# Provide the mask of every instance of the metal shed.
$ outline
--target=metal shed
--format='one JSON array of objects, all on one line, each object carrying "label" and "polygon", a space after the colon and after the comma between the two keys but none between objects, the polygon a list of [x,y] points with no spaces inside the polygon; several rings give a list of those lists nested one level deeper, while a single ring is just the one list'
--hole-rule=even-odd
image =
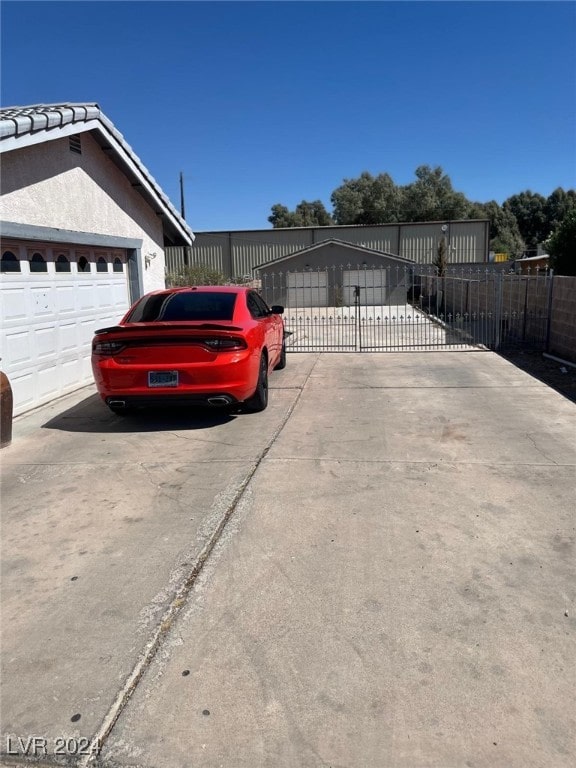
[{"label": "metal shed", "polygon": [[330,238],[307,248],[258,266],[255,273],[261,284],[262,295],[269,304],[278,304],[293,308],[353,305],[360,296],[364,305],[385,305],[405,303],[407,288],[412,282],[406,280],[406,274],[411,272],[415,262],[392,254]]}]

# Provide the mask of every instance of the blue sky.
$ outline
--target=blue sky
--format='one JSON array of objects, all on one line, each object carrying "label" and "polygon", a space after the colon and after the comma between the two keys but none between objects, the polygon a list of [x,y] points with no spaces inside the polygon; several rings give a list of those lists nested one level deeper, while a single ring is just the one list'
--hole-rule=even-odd
[{"label": "blue sky", "polygon": [[293,209],[299,201],[321,199],[330,211],[330,194],[345,178],[356,178],[363,171],[389,173],[397,184],[410,183],[419,164],[440,165],[451,177],[454,187],[476,201],[499,200],[526,189],[548,195],[555,187],[574,188],[576,181],[576,4],[572,2],[201,2],[14,2],[2,1],[1,96],[2,106],[66,102],[97,102],[179,208],[179,172],[185,173],[186,218],[194,230],[267,228],[271,205],[279,202]]}]

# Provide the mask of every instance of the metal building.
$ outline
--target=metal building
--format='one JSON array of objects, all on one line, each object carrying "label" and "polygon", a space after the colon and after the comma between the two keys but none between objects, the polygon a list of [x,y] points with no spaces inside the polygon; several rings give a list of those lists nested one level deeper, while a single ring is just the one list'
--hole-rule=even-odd
[{"label": "metal building", "polygon": [[187,248],[166,248],[167,273],[173,272],[185,264],[203,264],[220,271],[229,278],[252,277],[254,268],[330,239],[337,239],[424,264],[431,264],[436,255],[439,241],[445,236],[448,246],[448,261],[452,264],[475,264],[488,262],[489,256],[489,221],[477,219],[466,220],[372,225],[354,225],[230,231],[197,232],[194,245]]}]

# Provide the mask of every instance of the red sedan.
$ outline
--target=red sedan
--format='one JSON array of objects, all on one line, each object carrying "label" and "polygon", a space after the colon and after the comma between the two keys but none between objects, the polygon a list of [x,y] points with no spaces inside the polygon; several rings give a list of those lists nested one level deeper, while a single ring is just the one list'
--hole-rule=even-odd
[{"label": "red sedan", "polygon": [[188,404],[221,407],[241,404],[246,411],[263,411],[268,403],[268,375],[271,370],[285,368],[286,354],[281,306],[269,308],[258,293],[249,288],[226,286],[201,286],[162,290],[149,293],[136,302],[117,326],[96,331],[92,346],[92,368],[99,395],[114,413],[124,413],[138,406]]}]

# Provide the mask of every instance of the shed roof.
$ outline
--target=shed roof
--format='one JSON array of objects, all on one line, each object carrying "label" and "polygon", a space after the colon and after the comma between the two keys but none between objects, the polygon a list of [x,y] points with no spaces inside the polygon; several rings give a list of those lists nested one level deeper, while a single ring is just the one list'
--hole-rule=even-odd
[{"label": "shed roof", "polygon": [[330,244],[336,244],[354,252],[359,252],[364,259],[368,256],[386,257],[407,265],[416,263],[414,260],[405,258],[388,252],[377,250],[336,238],[328,238],[305,248],[298,250],[286,255],[260,264],[253,269],[258,269],[272,266],[302,255],[311,253]]},{"label": "shed roof", "polygon": [[165,234],[177,245],[191,245],[194,239],[193,232],[162,190],[160,186],[121,134],[104,114],[97,103],[65,103],[61,104],[42,104],[19,107],[0,108],[0,153],[84,132],[89,131],[105,153],[131,181],[133,187],[161,218]]}]

